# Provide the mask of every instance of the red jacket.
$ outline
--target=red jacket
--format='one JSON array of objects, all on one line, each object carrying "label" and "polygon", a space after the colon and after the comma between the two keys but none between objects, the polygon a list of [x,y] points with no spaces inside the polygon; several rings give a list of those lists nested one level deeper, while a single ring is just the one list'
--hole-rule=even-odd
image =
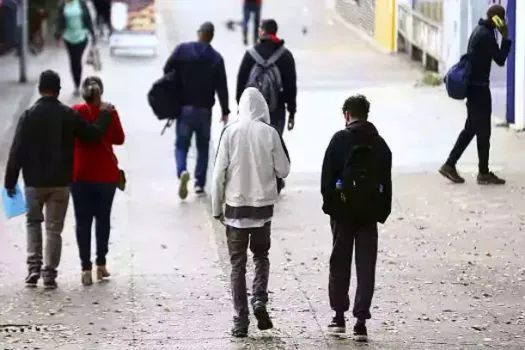
[{"label": "red jacket", "polygon": [[[123,145],[125,137],[118,113],[115,110],[112,114],[112,121],[101,141],[95,143],[83,142],[77,139],[75,141],[74,152],[73,175],[73,181],[80,181],[106,183],[119,183],[118,161],[113,152],[113,145]],[[84,104],[74,105],[73,109],[79,112],[84,119],[89,122],[95,122],[99,114],[99,106]]]}]

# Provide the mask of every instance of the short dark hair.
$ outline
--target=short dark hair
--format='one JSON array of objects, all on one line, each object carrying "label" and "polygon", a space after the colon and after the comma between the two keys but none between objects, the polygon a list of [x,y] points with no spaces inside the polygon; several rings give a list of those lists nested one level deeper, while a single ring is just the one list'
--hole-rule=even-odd
[{"label": "short dark hair", "polygon": [[278,31],[278,26],[277,22],[273,19],[267,19],[262,22],[261,27],[264,32],[270,35],[276,35]]},{"label": "short dark hair", "polygon": [[490,20],[493,16],[497,15],[498,16],[503,17],[502,20],[505,20],[506,11],[504,7],[502,5],[498,4],[494,4],[490,6],[487,11],[487,18]]},{"label": "short dark hair", "polygon": [[368,116],[370,108],[370,103],[364,95],[358,94],[359,95],[354,95],[346,99],[343,105],[342,109],[343,113],[351,113],[352,118],[366,120]]},{"label": "short dark hair", "polygon": [[54,71],[50,70],[44,70],[40,75],[39,80],[38,89],[40,93],[52,93],[59,94],[61,87],[61,80],[59,74]]}]

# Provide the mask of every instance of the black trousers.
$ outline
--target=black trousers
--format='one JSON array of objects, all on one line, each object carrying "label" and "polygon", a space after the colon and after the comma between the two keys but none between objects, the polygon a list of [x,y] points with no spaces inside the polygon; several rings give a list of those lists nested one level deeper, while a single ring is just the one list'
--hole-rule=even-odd
[{"label": "black trousers", "polygon": [[365,320],[371,318],[370,309],[374,292],[375,280],[375,274],[378,245],[378,231],[376,223],[370,224],[357,224],[349,222],[345,220],[333,220],[332,218],[331,223],[333,238],[333,244],[332,253],[330,259],[329,292],[330,305],[333,310],[337,312],[344,312],[348,311],[350,306],[349,293],[351,270],[352,254],[355,241],[355,259],[357,278],[357,286],[353,310],[353,316],[359,319]]},{"label": "black trousers", "polygon": [[467,119],[464,128],[459,135],[457,140],[450,154],[446,163],[451,166],[455,166],[458,161],[474,137],[475,135],[477,139],[478,161],[479,173],[489,173],[489,156],[490,146],[491,126],[492,104],[490,87],[487,85],[485,86],[470,86],[467,95]]},{"label": "black trousers", "polygon": [[83,55],[87,45],[88,41],[87,39],[82,42],[77,44],[73,44],[66,41],[64,41],[66,46],[70,62],[70,67],[74,83],[76,88],[80,86],[82,75],[82,69],[83,65],[82,61]]}]

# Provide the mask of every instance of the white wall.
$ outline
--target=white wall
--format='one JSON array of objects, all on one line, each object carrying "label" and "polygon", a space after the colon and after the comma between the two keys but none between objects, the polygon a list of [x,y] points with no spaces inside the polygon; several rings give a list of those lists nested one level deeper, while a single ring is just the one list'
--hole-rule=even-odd
[{"label": "white wall", "polygon": [[516,3],[516,36],[514,44],[515,46],[515,123],[514,127],[520,130],[525,129],[525,98],[524,100],[525,92],[525,1],[519,0]]}]

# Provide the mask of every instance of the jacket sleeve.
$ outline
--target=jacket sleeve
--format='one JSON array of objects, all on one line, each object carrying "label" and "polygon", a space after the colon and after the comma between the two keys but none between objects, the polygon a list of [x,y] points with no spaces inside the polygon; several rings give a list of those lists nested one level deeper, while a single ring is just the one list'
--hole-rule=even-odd
[{"label": "jacket sleeve", "polygon": [[[336,203],[336,198],[335,185],[337,180],[337,176],[342,173],[344,165],[344,158],[341,154],[343,149],[348,149],[347,144],[343,145],[342,143],[344,139],[346,131],[338,131],[332,138],[325,152],[321,174],[321,193],[323,201],[323,205],[322,208],[324,213],[328,215],[336,215],[336,209],[339,203]],[[350,145],[352,140],[347,140]]]},{"label": "jacket sleeve", "polygon": [[223,115],[227,115],[230,113],[229,106],[229,98],[228,89],[227,78],[224,61],[221,56],[219,60],[214,67],[214,75],[215,75],[214,79],[215,89],[217,93],[221,107]]},{"label": "jacket sleeve", "polygon": [[125,140],[125,136],[118,112],[116,110],[111,113],[112,120],[111,123],[109,127],[109,131],[111,136],[111,141],[113,145],[120,145],[124,144]]},{"label": "jacket sleeve", "polygon": [[383,140],[385,156],[384,180],[382,184],[383,186],[383,198],[381,212],[378,221],[384,224],[390,215],[391,214],[393,193],[392,190],[392,155],[391,151],[385,141]]},{"label": "jacket sleeve", "polygon": [[274,170],[277,177],[282,179],[287,177],[289,175],[291,164],[289,154],[287,148],[283,139],[277,130],[272,128],[274,144],[273,151]]},{"label": "jacket sleeve", "polygon": [[491,37],[490,47],[490,51],[492,58],[498,66],[504,66],[507,58],[510,52],[511,47],[512,43],[510,39],[504,37],[501,42],[501,48],[498,44],[495,37]]},{"label": "jacket sleeve", "polygon": [[98,120],[94,123],[90,123],[83,119],[80,114],[76,111],[70,109],[68,112],[70,113],[70,117],[72,120],[74,132],[75,136],[84,141],[98,142],[103,136],[111,124],[112,118],[110,112],[101,110]]},{"label": "jacket sleeve", "polygon": [[10,150],[5,173],[4,188],[9,189],[15,188],[18,181],[19,175],[22,165],[24,154],[23,155],[24,142],[27,140],[24,140],[24,134],[25,112],[19,119],[12,144]]},{"label": "jacket sleeve", "polygon": [[180,61],[180,57],[182,52],[182,45],[178,45],[174,50],[167,60],[163,69],[163,71],[164,75],[165,75],[177,69],[178,63]]},{"label": "jacket sleeve", "polygon": [[86,2],[82,0],[81,4],[83,11],[83,18],[84,24],[88,30],[91,36],[93,41],[96,42],[96,37],[92,20],[89,8]]},{"label": "jacket sleeve", "polygon": [[228,127],[224,128],[220,137],[213,173],[212,188],[212,214],[214,218],[216,218],[223,214],[223,208],[225,201],[225,197],[226,175],[230,160],[229,159],[229,138]]},{"label": "jacket sleeve", "polygon": [[238,104],[249,78],[250,72],[255,62],[251,56],[247,51],[242,60],[237,77],[236,96],[236,100]]},{"label": "jacket sleeve", "polygon": [[285,65],[284,69],[282,70],[283,88],[283,93],[284,101],[286,105],[288,112],[292,115],[296,115],[297,106],[296,102],[297,96],[297,77],[295,60],[292,53],[288,50],[285,57],[286,58]]}]

